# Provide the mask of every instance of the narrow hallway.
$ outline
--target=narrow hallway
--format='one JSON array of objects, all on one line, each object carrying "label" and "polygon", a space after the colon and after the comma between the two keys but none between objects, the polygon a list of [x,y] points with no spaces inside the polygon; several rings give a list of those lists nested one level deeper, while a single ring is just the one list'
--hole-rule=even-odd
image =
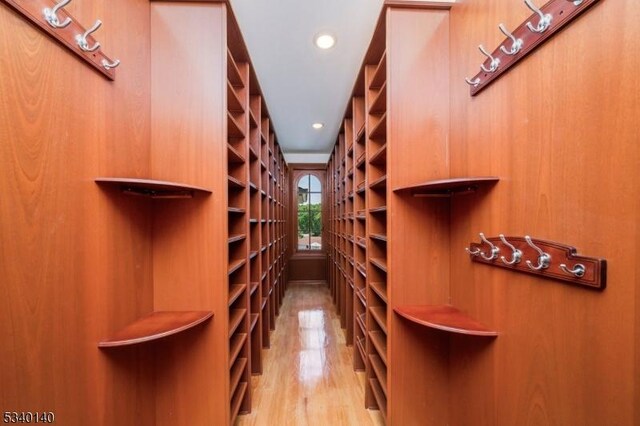
[{"label": "narrow hallway", "polygon": [[236,425],[379,425],[384,424],[379,412],[365,409],[363,405],[364,397],[363,373],[354,373],[352,350],[345,345],[345,338],[327,286],[322,283],[302,283],[290,282],[272,337],[270,350],[264,351],[264,374],[252,377],[253,398],[252,411],[249,415],[239,416]]}]

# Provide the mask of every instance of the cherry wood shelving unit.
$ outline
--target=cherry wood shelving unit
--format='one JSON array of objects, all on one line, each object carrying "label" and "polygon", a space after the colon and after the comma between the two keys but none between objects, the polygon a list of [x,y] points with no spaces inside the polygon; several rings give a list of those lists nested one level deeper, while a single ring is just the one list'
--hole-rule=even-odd
[{"label": "cherry wood shelving unit", "polygon": [[[110,348],[133,345],[152,341],[167,337],[190,329],[202,323],[207,321],[213,317],[213,311],[156,311],[130,323],[98,343],[99,348]],[[122,177],[99,177],[94,180],[99,185],[119,190],[124,195],[141,197],[141,199],[189,199],[201,196],[208,196],[213,192],[209,189],[175,182],[146,179]],[[156,209],[152,210],[153,214],[162,210],[162,206],[155,205]]]},{"label": "cherry wood shelving unit", "polygon": [[236,62],[233,53],[227,48],[227,82],[226,86],[227,98],[227,169],[228,183],[227,192],[228,232],[227,236],[228,250],[228,313],[229,347],[230,353],[229,366],[231,422],[240,413],[248,413],[251,409],[251,394],[249,385],[251,376],[252,342],[250,338],[250,301],[249,297],[250,281],[250,226],[248,213],[250,191],[249,181],[250,97],[249,64],[245,62]]},{"label": "cherry wood shelving unit", "polygon": [[[433,391],[425,388],[426,367],[422,366],[426,345],[413,338],[407,324],[418,324],[417,330],[435,329],[453,332],[495,337],[495,332],[464,315],[454,307],[443,304],[449,296],[434,283],[430,289],[424,282],[448,268],[448,210],[439,199],[472,192],[496,183],[497,178],[462,178],[423,182],[431,176],[446,175],[446,150],[441,148],[441,142],[448,140],[439,133],[448,126],[438,114],[448,110],[448,105],[433,105],[434,88],[447,87],[445,72],[437,69],[424,56],[425,48],[446,50],[448,43],[442,29],[448,25],[448,6],[422,2],[408,3],[390,1],[385,4],[344,115],[344,122],[328,164],[329,210],[329,268],[330,286],[348,343],[353,343],[354,370],[364,371],[364,404],[366,408],[379,410],[385,420],[393,424],[403,424],[431,415],[421,411],[420,397]],[[425,258],[425,246],[438,244],[441,239],[447,252],[441,260]],[[434,224],[423,229],[424,207],[433,210]],[[424,75],[429,75],[429,88],[424,88]],[[412,300],[421,306],[409,306]],[[430,57],[440,57],[438,50]]]},{"label": "cherry wood shelving unit", "polygon": [[[368,408],[378,408],[386,419],[388,390],[386,386],[387,381],[388,353],[387,300],[386,291],[381,295],[371,289],[371,282],[380,283],[380,288],[386,288],[388,281],[386,264],[387,260],[387,137],[386,131],[387,109],[387,55],[384,51],[374,64],[365,64],[364,71],[366,117],[367,171],[367,242],[368,246],[366,271],[367,275],[367,316],[366,321],[369,337],[366,351],[370,367],[366,371],[365,403]],[[377,363],[378,368],[373,368],[374,362]]]},{"label": "cherry wood shelving unit", "polygon": [[249,63],[236,61],[232,52],[228,49],[227,54],[227,114],[228,136],[227,159],[228,191],[228,211],[229,279],[229,340],[230,362],[229,367],[231,424],[237,416],[251,411],[251,395],[250,376],[263,373],[262,349],[270,347],[269,338],[270,332],[275,329],[275,320],[286,288],[286,224],[288,212],[286,207],[288,169],[271,126],[266,106]]}]

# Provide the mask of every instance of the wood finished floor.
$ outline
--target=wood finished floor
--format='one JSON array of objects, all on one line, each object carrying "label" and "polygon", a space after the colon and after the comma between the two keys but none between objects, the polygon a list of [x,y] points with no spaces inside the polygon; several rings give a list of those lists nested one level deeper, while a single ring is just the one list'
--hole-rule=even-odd
[{"label": "wood finished floor", "polygon": [[252,377],[252,412],[247,415],[239,416],[236,425],[312,425],[384,425],[383,419],[378,411],[364,409],[364,374],[353,372],[353,347],[345,346],[345,337],[327,286],[323,283],[293,283],[289,285],[276,325],[276,329],[271,336],[271,349],[263,351],[264,363],[263,375]]}]

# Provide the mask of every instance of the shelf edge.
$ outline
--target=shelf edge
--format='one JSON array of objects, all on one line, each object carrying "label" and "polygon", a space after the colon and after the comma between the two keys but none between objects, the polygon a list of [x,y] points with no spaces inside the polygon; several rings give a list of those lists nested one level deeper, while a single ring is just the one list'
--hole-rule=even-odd
[{"label": "shelf edge", "polygon": [[[456,334],[483,337],[490,337],[494,338],[498,336],[498,332],[487,328],[472,318],[464,314],[454,307],[450,305],[410,305],[406,306],[398,306],[393,308],[394,312],[407,320],[425,327],[443,331]],[[413,315],[407,311],[413,308],[418,308],[425,309],[429,308],[438,309],[447,309],[452,314],[459,318],[467,321],[476,328],[468,328],[456,327],[443,324]]]},{"label": "shelf edge", "polygon": [[156,340],[185,331],[198,325],[212,318],[214,314],[212,311],[156,311],[124,327],[120,331],[125,330],[138,324],[142,324],[155,316],[169,316],[176,313],[185,314],[189,313],[194,314],[200,314],[194,320],[184,323],[180,326],[151,334],[140,336],[142,337],[127,339],[120,339],[114,340],[113,338],[103,340],[98,343],[98,348],[108,348],[126,346],[143,343]]}]

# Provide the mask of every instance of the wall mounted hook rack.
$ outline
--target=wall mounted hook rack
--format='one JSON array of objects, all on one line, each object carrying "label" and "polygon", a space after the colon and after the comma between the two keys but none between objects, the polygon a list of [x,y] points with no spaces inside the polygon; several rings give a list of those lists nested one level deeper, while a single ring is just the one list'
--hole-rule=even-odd
[{"label": "wall mounted hook rack", "polygon": [[525,0],[526,6],[534,12],[511,33],[503,24],[499,24],[499,29],[506,37],[492,53],[482,52],[487,59],[481,64],[479,72],[471,78],[466,76],[465,80],[470,87],[470,95],[475,96],[518,62],[555,34],[599,0],[581,0],[577,1],[559,0],[551,0],[539,8],[529,0]]},{"label": "wall mounted hook rack", "polygon": [[[92,31],[85,28],[64,9],[69,4],[69,0],[54,1],[50,0],[0,0],[10,6],[19,13],[50,36],[61,43],[109,79],[115,81],[115,68],[119,65],[120,61],[112,59],[105,55],[100,48],[100,44],[90,35]],[[98,20],[94,26],[94,31],[99,27]]]},{"label": "wall mounted hook rack", "polygon": [[[606,260],[597,258],[578,255],[574,247],[560,243],[534,239],[528,236],[520,237],[505,236],[501,234],[497,237],[486,237],[481,233],[481,243],[471,243],[466,250],[473,261],[562,281],[594,289],[603,290],[606,286]],[[487,256],[481,254],[491,250],[504,255]]]}]

